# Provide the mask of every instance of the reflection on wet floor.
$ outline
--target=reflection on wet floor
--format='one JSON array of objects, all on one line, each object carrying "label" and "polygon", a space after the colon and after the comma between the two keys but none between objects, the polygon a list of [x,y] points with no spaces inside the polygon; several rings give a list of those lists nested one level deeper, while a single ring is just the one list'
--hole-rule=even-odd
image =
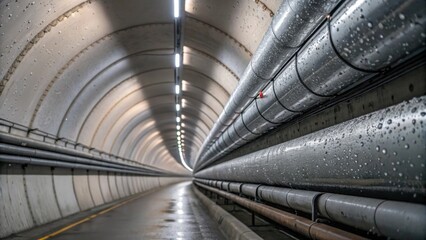
[{"label": "reflection on wet floor", "polygon": [[181,182],[183,183],[174,184],[148,194],[136,200],[69,230],[57,236],[53,239],[183,239],[224,239],[215,223],[210,217],[202,204],[196,197],[192,191],[191,182]]}]

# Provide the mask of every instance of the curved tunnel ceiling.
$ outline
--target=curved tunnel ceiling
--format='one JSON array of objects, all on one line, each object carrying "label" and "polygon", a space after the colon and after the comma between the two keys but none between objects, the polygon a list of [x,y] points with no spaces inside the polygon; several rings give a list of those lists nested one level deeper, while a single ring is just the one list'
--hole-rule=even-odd
[{"label": "curved tunnel ceiling", "polygon": [[[178,173],[186,172],[180,162],[176,142],[176,134],[173,67],[174,35],[173,0],[154,1],[150,0],[104,1],[97,0],[41,1],[22,1],[12,4],[7,0],[0,2],[0,104],[0,117],[23,125],[73,140],[97,149]],[[234,89],[269,25],[273,15],[282,1],[267,0],[261,1],[216,0],[186,0],[185,5],[182,84],[182,122],[185,158],[191,163]]]}]

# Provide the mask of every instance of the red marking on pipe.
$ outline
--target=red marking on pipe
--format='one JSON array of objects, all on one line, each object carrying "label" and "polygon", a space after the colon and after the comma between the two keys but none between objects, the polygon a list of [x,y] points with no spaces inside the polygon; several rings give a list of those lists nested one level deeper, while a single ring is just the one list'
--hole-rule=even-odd
[{"label": "red marking on pipe", "polygon": [[262,91],[260,91],[259,94],[259,98],[263,98],[264,96]]}]

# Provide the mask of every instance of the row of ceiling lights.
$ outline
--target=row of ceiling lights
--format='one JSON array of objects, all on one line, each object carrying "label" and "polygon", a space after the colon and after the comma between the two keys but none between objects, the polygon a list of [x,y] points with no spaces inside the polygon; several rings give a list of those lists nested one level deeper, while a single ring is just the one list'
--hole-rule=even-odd
[{"label": "row of ceiling lights", "polygon": [[193,170],[187,165],[184,154],[184,130],[182,129],[183,123],[181,123],[181,97],[182,93],[181,88],[181,79],[180,79],[182,52],[182,37],[181,33],[182,33],[181,29],[182,23],[180,18],[181,8],[181,4],[180,0],[174,0],[174,21],[175,25],[174,30],[175,28],[175,92],[176,98],[175,96],[176,106],[176,115],[177,143],[180,159],[184,167],[190,171]]}]

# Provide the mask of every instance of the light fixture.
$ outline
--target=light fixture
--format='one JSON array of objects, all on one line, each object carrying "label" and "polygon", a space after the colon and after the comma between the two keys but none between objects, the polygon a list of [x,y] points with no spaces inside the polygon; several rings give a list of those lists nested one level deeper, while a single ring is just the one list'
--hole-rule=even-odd
[{"label": "light fixture", "polygon": [[182,128],[180,127],[182,126],[178,125],[176,126],[177,130],[180,130]]},{"label": "light fixture", "polygon": [[181,118],[180,117],[176,117],[176,121],[178,124],[181,120]]},{"label": "light fixture", "polygon": [[178,68],[180,67],[180,55],[181,54],[177,53],[175,55],[175,67]]},{"label": "light fixture", "polygon": [[180,94],[180,87],[177,83],[175,86],[175,92],[176,94]]},{"label": "light fixture", "polygon": [[178,0],[174,0],[174,17],[177,18],[179,17],[180,13],[180,1]]},{"label": "light fixture", "polygon": [[179,153],[179,154],[182,162],[185,168],[189,170],[191,172],[194,170],[188,166],[185,160],[182,152]]},{"label": "light fixture", "polygon": [[177,131],[177,134],[178,136],[181,135],[180,131]]},{"label": "light fixture", "polygon": [[180,111],[180,104],[176,104],[176,111]]}]

